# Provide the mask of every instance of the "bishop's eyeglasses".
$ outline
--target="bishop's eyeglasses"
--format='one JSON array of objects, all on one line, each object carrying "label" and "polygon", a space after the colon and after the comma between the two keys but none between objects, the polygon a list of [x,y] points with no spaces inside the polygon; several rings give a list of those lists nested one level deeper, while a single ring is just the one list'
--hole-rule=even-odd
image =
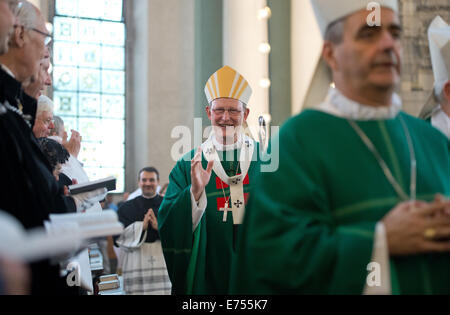
[{"label": "bishop's eyeglasses", "polygon": [[228,112],[230,116],[236,117],[240,115],[242,112],[241,110],[233,109],[216,108],[211,110],[217,115],[221,116],[225,114],[225,112]]}]

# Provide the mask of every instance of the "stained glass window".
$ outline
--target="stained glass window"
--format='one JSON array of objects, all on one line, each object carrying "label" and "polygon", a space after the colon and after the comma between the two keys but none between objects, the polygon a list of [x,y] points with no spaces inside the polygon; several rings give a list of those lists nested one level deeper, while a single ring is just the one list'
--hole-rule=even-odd
[{"label": "stained glass window", "polygon": [[55,14],[53,22],[54,41],[53,46],[53,73],[55,114],[63,118],[66,129],[70,137],[70,129],[78,130],[83,138],[82,147],[79,158],[91,180],[112,176],[117,178],[117,192],[124,192],[125,173],[125,51],[126,29],[123,17],[123,0],[55,0]]}]

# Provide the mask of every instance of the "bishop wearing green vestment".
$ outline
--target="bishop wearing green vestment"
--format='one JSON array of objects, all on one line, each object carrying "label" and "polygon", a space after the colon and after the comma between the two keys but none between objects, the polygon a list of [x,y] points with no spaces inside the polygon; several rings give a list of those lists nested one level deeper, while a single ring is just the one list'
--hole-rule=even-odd
[{"label": "bishop wearing green vestment", "polygon": [[168,188],[158,216],[159,230],[166,262],[172,284],[172,294],[226,294],[229,290],[231,261],[234,258],[239,226],[242,222],[252,180],[248,174],[258,172],[254,170],[259,153],[259,145],[242,132],[242,125],[250,113],[247,107],[251,94],[251,89],[246,80],[232,68],[227,66],[214,73],[207,83],[205,90],[209,105],[206,110],[212,125],[213,130],[208,140],[197,150],[192,151],[178,161],[170,175]]},{"label": "bishop wearing green vestment", "polygon": [[279,169],[275,172],[257,174],[241,231],[236,259],[232,268],[231,293],[238,294],[450,294],[450,218],[448,214],[450,191],[450,143],[444,135],[426,123],[401,111],[401,101],[394,91],[400,80],[401,48],[397,0],[380,1],[381,26],[368,26],[367,19],[366,0],[312,0],[318,21],[325,22],[321,27],[325,38],[323,57],[331,68],[336,88],[330,89],[327,99],[315,109],[305,111],[287,122],[271,142],[280,148]]}]

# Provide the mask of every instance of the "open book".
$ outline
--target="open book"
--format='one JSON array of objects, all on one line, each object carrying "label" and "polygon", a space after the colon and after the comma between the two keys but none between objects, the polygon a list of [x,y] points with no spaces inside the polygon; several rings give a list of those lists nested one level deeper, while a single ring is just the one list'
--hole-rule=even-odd
[{"label": "open book", "polygon": [[26,262],[33,262],[48,258],[56,257],[71,252],[76,251],[81,245],[82,241],[78,233],[74,232],[61,234],[56,237],[47,233],[44,228],[37,228],[32,230],[26,231],[17,219],[7,213],[0,211],[0,257]]},{"label": "open book", "polygon": [[0,257],[5,257],[10,259],[14,259],[26,262],[33,262],[48,258],[56,257],[77,251],[83,247],[89,239],[114,235],[121,234],[123,230],[123,226],[118,220],[117,215],[113,210],[96,213],[86,213],[55,215],[50,215],[50,221],[45,223],[45,228],[39,228],[27,231],[23,227],[15,218],[8,214],[0,211]]},{"label": "open book", "polygon": [[70,194],[73,195],[79,194],[81,193],[93,191],[100,188],[106,188],[108,192],[109,191],[113,191],[116,190],[116,178],[112,177],[107,177],[109,178],[99,179],[101,180],[92,181],[80,184],[72,185],[68,187]]},{"label": "open book", "polygon": [[46,222],[45,225],[48,233],[58,235],[65,232],[69,232],[72,230],[76,230],[82,239],[89,239],[121,234],[123,230],[123,225],[118,221],[118,217],[115,211],[111,210],[107,210],[100,212],[81,213],[65,214],[50,214],[50,222]]}]

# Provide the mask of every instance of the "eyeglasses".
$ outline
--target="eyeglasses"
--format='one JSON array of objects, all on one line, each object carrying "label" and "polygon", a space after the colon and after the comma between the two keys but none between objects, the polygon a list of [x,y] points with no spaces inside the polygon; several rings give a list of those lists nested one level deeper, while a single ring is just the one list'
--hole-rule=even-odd
[{"label": "eyeglasses", "polygon": [[225,112],[228,112],[230,116],[231,116],[235,117],[240,115],[242,112],[241,110],[231,109],[218,108],[216,109],[212,109],[212,110],[215,114],[220,116],[225,114]]},{"label": "eyeglasses", "polygon": [[[36,28],[27,28],[29,30],[34,31],[44,36],[45,37],[44,41],[44,45],[46,46],[50,45],[48,44],[53,40],[52,35],[49,34],[41,31]],[[22,27],[25,29],[25,27],[23,25],[19,25],[17,24],[13,26],[15,27],[13,28]]]},{"label": "eyeglasses", "polygon": [[44,124],[48,126],[49,125],[52,123],[54,124],[55,120],[51,118],[47,118],[49,119],[41,119],[41,120]]},{"label": "eyeglasses", "polygon": [[47,46],[52,40],[52,35],[49,34],[41,31],[35,28],[30,28],[30,30],[34,31],[44,36],[45,37],[44,41],[44,45]]}]

